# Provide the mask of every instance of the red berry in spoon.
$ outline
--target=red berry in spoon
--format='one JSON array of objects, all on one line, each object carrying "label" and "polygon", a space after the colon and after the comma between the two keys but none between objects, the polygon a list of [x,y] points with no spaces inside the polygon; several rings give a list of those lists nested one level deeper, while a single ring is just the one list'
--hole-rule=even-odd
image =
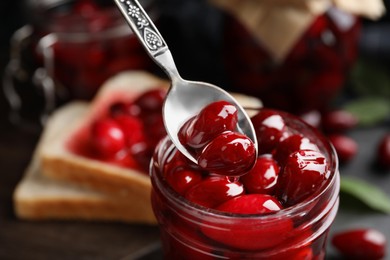
[{"label": "red berry in spoon", "polygon": [[227,132],[218,136],[210,142],[202,151],[197,159],[199,166],[212,173],[228,176],[239,176],[244,174],[252,168],[256,159],[256,151],[253,142],[246,136],[242,134],[233,132]]},{"label": "red berry in spoon", "polygon": [[390,134],[386,134],[381,140],[378,147],[377,153],[377,157],[378,163],[382,166],[386,168],[390,168]]},{"label": "red berry in spoon", "polygon": [[92,124],[91,133],[91,137],[90,142],[93,148],[98,155],[107,158],[115,156],[115,154],[122,150],[125,146],[125,136],[121,128],[117,122],[110,118],[101,119],[96,121]]},{"label": "red berry in spoon", "polygon": [[194,118],[190,124],[180,130],[180,135],[185,137],[185,144],[190,147],[196,149],[200,149],[204,147],[204,146],[218,135],[226,131],[234,131],[238,120],[237,115],[237,108],[233,105],[226,101],[218,101],[210,104],[201,110],[199,114]]},{"label": "red berry in spoon", "polygon": [[253,123],[257,138],[258,142],[259,153],[268,153],[272,152],[274,148],[275,148],[282,138],[286,130],[286,126],[284,121],[280,114],[276,111],[268,109],[263,109],[257,114],[251,118],[252,123]]},{"label": "red berry in spoon", "polygon": [[257,158],[255,165],[251,170],[240,178],[241,182],[243,183],[245,187],[247,192],[251,193],[255,193],[272,194],[273,191],[276,185],[279,172],[280,168],[276,162],[272,157],[264,156]]},{"label": "red berry in spoon", "polygon": [[243,185],[239,182],[235,181],[230,181],[227,177],[212,176],[214,177],[209,177],[192,187],[186,192],[185,197],[189,200],[200,205],[210,208],[214,208],[226,201],[232,198],[240,195],[244,193],[244,189]]},{"label": "red berry in spoon", "polygon": [[243,194],[245,195],[238,196],[227,201],[218,206],[216,209],[221,211],[233,213],[244,214],[261,214],[268,213],[276,211],[281,210],[283,207],[278,200],[274,197],[269,195],[263,194]]},{"label": "red berry in spoon", "polygon": [[323,154],[317,151],[301,150],[291,154],[288,159],[279,177],[277,189],[277,194],[279,198],[286,206],[290,206],[299,203],[308,197],[320,188],[328,177],[328,170],[326,158]]},{"label": "red berry in spoon", "polygon": [[371,259],[369,260],[381,259],[385,256],[386,246],[386,237],[380,232],[376,230],[372,229],[357,229],[355,230],[350,230],[338,233],[333,236],[332,241],[333,246],[344,256],[350,259]]}]

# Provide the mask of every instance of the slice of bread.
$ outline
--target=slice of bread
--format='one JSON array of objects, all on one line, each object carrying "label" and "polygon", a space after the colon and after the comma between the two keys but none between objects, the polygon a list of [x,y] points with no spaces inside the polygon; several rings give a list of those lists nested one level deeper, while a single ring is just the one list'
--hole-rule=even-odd
[{"label": "slice of bread", "polygon": [[72,152],[67,147],[67,143],[83,129],[87,129],[93,120],[97,118],[107,111],[109,105],[116,101],[129,101],[133,100],[145,91],[154,88],[168,88],[168,82],[154,76],[145,72],[136,71],[123,73],[116,76],[106,82],[91,103],[86,113],[75,122],[66,127],[54,138],[43,147],[40,152],[40,156],[42,161],[42,170],[43,174],[49,177],[78,184],[105,192],[114,196],[131,197],[136,197],[140,201],[147,202],[150,198],[151,185],[148,173],[135,169],[127,168],[82,156]]},{"label": "slice of bread", "polygon": [[72,124],[80,118],[84,117],[88,110],[88,104],[83,102],[73,102],[59,109],[50,117],[29,165],[22,179],[17,186],[14,193],[14,206],[17,217],[28,220],[44,220],[48,219],[67,220],[75,219],[80,220],[87,220],[116,221],[147,224],[155,224],[156,221],[151,208],[149,200],[142,200],[137,197],[132,197],[124,199],[109,196],[103,193],[79,186],[55,180],[43,175],[40,168],[41,164],[39,156],[39,152],[43,147],[50,146],[50,143],[57,139],[58,133],[65,127]]},{"label": "slice of bread", "polygon": [[[79,130],[86,127],[97,117],[106,111],[111,103],[118,100],[131,100],[143,92],[152,88],[160,87],[168,89],[169,84],[168,82],[148,73],[139,71],[133,72],[124,72],[116,76],[109,80],[104,84],[96,97],[92,102],[87,112],[74,123],[69,124],[69,127],[65,127],[59,134],[44,145],[40,151],[41,163],[41,169],[44,175],[59,180],[71,182],[85,187],[89,187],[106,193],[115,196],[127,198],[135,198],[144,203],[149,202],[150,196],[151,184],[148,173],[142,172],[138,170],[126,168],[110,164],[105,162],[84,157],[71,152],[66,148],[66,144],[75,134]],[[234,94],[237,99],[243,106],[254,107],[261,107],[261,102],[255,98],[237,94]]]}]

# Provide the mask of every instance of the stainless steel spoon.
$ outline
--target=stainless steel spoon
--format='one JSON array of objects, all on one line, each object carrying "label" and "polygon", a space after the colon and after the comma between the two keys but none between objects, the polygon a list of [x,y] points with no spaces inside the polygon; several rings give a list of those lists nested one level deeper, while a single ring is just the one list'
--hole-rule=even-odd
[{"label": "stainless steel spoon", "polygon": [[198,114],[203,107],[213,102],[221,100],[225,100],[235,105],[238,110],[238,119],[237,130],[251,139],[257,148],[257,141],[254,129],[249,117],[243,108],[229,93],[218,87],[209,83],[190,81],[182,79],[178,72],[169,48],[149,17],[137,0],[114,0],[133,31],[143,45],[149,55],[167,74],[170,78],[172,82],[164,103],[163,110],[163,118],[166,130],[170,138],[179,151],[195,163],[197,163],[196,159],[187,150],[181,143],[178,138],[178,132],[181,126],[190,118]]}]

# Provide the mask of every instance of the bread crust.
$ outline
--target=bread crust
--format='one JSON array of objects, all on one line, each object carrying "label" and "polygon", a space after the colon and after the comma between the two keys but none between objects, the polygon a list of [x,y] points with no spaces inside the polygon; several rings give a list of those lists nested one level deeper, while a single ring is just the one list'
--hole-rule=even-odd
[{"label": "bread crust", "polygon": [[113,100],[131,100],[148,89],[161,88],[167,89],[170,84],[166,81],[146,72],[134,71],[119,74],[105,83],[92,102],[85,115],[80,118],[69,126],[64,128],[54,140],[54,138],[43,146],[40,153],[42,173],[47,176],[61,181],[65,181],[104,192],[112,196],[127,197],[136,197],[140,200],[145,201],[150,201],[151,182],[148,174],[135,169],[131,169],[118,166],[78,155],[73,153],[66,148],[66,144],[78,130],[88,125],[97,117],[106,111]]},{"label": "bread crust", "polygon": [[15,213],[18,218],[26,220],[75,220],[98,221],[115,221],[140,224],[155,225],[156,221],[150,203],[150,185],[147,175],[140,178],[145,184],[145,189],[141,192],[134,191],[132,196],[126,198],[111,196],[101,192],[68,182],[62,182],[57,179],[49,178],[42,174],[40,153],[41,149],[51,145],[52,141],[58,139],[58,133],[65,125],[70,124],[79,116],[83,116],[88,107],[86,103],[76,102],[72,102],[56,111],[49,119],[44,131],[39,141],[30,163],[22,179],[18,184],[13,195]]}]

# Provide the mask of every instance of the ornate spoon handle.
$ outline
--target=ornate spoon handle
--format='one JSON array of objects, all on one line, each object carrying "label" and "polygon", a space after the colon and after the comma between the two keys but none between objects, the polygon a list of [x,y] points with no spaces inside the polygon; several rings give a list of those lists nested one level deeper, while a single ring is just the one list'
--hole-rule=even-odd
[{"label": "ornate spoon handle", "polygon": [[136,36],[143,45],[145,49],[151,58],[169,74],[172,80],[180,78],[173,60],[172,56],[166,43],[157,29],[153,22],[142,7],[137,0],[114,0],[117,5]]}]

